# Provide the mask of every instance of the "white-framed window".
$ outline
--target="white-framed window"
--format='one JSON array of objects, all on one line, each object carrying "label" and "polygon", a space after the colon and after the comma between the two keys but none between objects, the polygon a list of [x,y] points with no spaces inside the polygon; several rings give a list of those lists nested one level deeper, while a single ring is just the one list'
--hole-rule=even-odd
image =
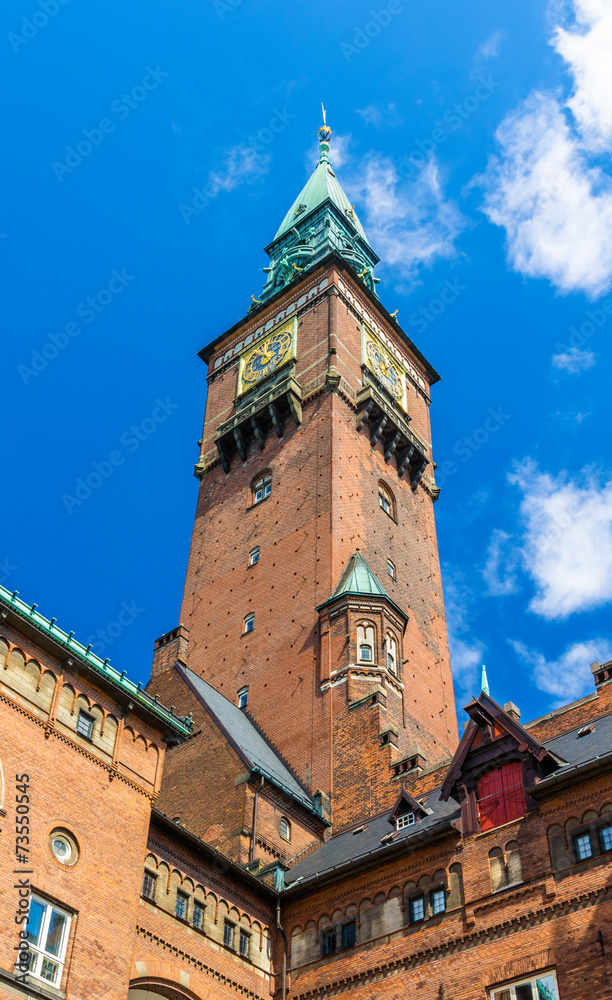
[{"label": "white-framed window", "polygon": [[390,489],[383,482],[379,482],[378,489],[379,506],[386,514],[395,519],[395,499]]},{"label": "white-framed window", "polygon": [[373,661],[373,652],[375,644],[375,631],[373,626],[368,622],[364,622],[357,626],[357,657],[359,661],[369,663]]},{"label": "white-framed window", "polygon": [[76,729],[78,734],[83,736],[88,739],[91,739],[95,720],[94,717],[82,710],[80,710],[78,716]]},{"label": "white-framed window", "polygon": [[251,633],[254,629],[254,614],[251,613],[244,618],[243,625],[243,634]]},{"label": "white-framed window", "polygon": [[387,570],[388,576],[395,580],[396,578],[396,568],[394,563],[391,559],[387,559]]},{"label": "white-framed window", "polygon": [[291,825],[285,817],[281,817],[280,824],[280,834],[283,839],[287,841],[291,841]]},{"label": "white-framed window", "polygon": [[260,555],[260,548],[261,547],[257,546],[250,550],[249,557],[249,565],[252,566],[256,565],[259,561]]},{"label": "white-framed window", "polygon": [[271,492],[271,484],[272,478],[270,474],[266,474],[256,481],[252,488],[253,498],[253,504],[259,503],[268,497]]},{"label": "white-framed window", "polygon": [[238,708],[242,709],[246,708],[248,704],[248,686],[245,686],[238,691]]},{"label": "white-framed window", "polygon": [[416,820],[415,812],[408,812],[396,818],[396,828],[399,830],[415,824]]},{"label": "white-framed window", "polygon": [[489,992],[489,1000],[559,1000],[559,996],[555,972],[547,972],[535,976],[529,979],[524,979],[502,987],[495,988]]},{"label": "white-framed window", "polygon": [[45,981],[59,988],[61,983],[63,967],[65,960],[71,918],[70,914],[40,897],[31,895],[27,928],[27,937],[30,956],[29,961],[29,974],[37,979]]},{"label": "white-framed window", "polygon": [[239,936],[239,952],[242,957],[249,957],[250,945],[250,934],[241,928]]}]

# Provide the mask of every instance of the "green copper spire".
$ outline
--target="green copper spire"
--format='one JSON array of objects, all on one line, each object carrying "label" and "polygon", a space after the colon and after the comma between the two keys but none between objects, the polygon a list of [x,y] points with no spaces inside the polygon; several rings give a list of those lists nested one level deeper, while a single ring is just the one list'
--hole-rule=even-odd
[{"label": "green copper spire", "polygon": [[343,572],[339,582],[332,595],[332,599],[346,594],[355,595],[374,595],[389,598],[385,590],[370,569],[366,561],[358,549],[350,558]]},{"label": "green copper spire", "polygon": [[319,160],[313,173],[287,212],[272,242],[266,250],[270,257],[270,266],[263,269],[268,277],[260,298],[253,303],[254,309],[258,301],[264,302],[293,281],[298,280],[303,272],[313,267],[332,254],[342,257],[352,268],[356,276],[374,293],[378,279],[374,277],[373,270],[379,259],[371,247],[353,206],[339,183],[330,161],[331,129],[325,124],[318,130],[319,148]]},{"label": "green copper spire", "polygon": [[486,669],[486,665],[482,665],[481,682],[481,693],[484,693],[490,697],[490,693],[488,681]]}]

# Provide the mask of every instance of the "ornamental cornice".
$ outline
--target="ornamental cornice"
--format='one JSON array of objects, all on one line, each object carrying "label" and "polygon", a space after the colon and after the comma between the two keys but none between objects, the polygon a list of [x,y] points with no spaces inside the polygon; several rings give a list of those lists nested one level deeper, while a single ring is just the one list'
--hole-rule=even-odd
[{"label": "ornamental cornice", "polygon": [[[381,978],[386,978],[449,956],[476,946],[482,943],[487,943],[548,920],[600,903],[605,895],[612,899],[612,888],[603,886],[601,889],[581,894],[571,899],[553,903],[498,923],[484,929],[460,935],[444,943],[420,950],[411,955],[389,960],[352,975],[346,975],[324,985],[301,992],[292,992],[292,1000],[305,1000],[309,997],[332,996],[334,992],[369,984]],[[356,955],[352,960],[354,966]]]},{"label": "ornamental cornice", "polygon": [[[261,1000],[261,994],[243,985],[233,978],[223,974],[213,967],[167,941],[158,935],[141,926],[136,925],[136,934],[177,958],[182,962],[191,966],[244,996],[250,997],[254,1000]],[[270,981],[270,974],[264,973],[265,980]]]}]

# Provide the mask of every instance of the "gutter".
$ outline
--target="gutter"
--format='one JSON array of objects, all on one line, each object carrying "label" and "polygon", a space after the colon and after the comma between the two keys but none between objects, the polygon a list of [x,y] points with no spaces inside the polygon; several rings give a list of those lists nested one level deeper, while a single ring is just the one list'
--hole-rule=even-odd
[{"label": "gutter", "polygon": [[257,818],[259,793],[264,784],[265,779],[262,774],[260,784],[255,790],[253,810],[251,847],[250,856],[250,862],[255,860],[256,839],[257,827]]},{"label": "gutter", "polygon": [[455,824],[458,817],[454,819],[450,817],[444,819],[415,835],[384,845],[380,845],[361,855],[358,855],[320,872],[300,877],[293,882],[289,882],[285,887],[283,895],[287,895],[302,888],[310,888],[314,880],[319,885],[341,876],[345,869],[351,869],[355,871],[358,864],[360,868],[366,868],[375,863],[384,863],[387,859],[383,854],[395,856],[402,853],[402,850],[411,850],[415,845],[428,844],[451,832],[458,832]]},{"label": "gutter", "polygon": [[10,592],[0,584],[0,606],[5,605],[7,610],[0,610],[0,617],[6,619],[10,611],[22,622],[26,623],[38,633],[50,640],[56,646],[66,651],[80,663],[153,716],[158,724],[161,719],[177,733],[184,737],[191,735],[193,724],[189,717],[180,717],[157,701],[157,696],[151,696],[142,687],[141,683],[135,684],[126,677],[126,671],[120,672],[110,666],[108,659],[103,660],[91,651],[91,646],[86,647],[73,638],[74,632],[66,633],[55,624],[55,618],[48,620],[36,610],[38,605],[28,605],[18,597],[18,591]]},{"label": "gutter", "polygon": [[526,789],[535,800],[544,796],[549,790],[571,784],[583,778],[586,773],[612,769],[612,750],[604,754],[567,768],[558,773],[554,773]]},{"label": "gutter", "polygon": [[287,938],[281,923],[281,911],[280,896],[277,900],[276,919],[276,925],[282,936],[283,940],[283,952],[282,975],[282,1000],[286,1000],[286,982],[287,960]]}]

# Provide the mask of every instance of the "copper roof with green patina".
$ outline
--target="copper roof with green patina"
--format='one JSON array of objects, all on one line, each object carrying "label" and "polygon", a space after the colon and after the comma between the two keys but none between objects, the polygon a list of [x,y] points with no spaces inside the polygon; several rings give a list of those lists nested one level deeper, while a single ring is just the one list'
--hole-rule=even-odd
[{"label": "copper roof with green patina", "polygon": [[66,633],[55,624],[55,619],[48,620],[37,611],[37,604],[28,605],[18,597],[18,591],[11,592],[0,584],[0,602],[16,613],[21,619],[25,620],[91,669],[94,673],[120,690],[132,700],[163,721],[177,732],[184,736],[190,735],[193,723],[189,717],[180,717],[157,701],[157,696],[153,697],[143,690],[140,683],[136,684],[127,678],[125,671],[120,672],[113,668],[107,660],[103,660],[91,651],[91,646],[86,647],[73,638],[74,632]]},{"label": "copper roof with green patina", "polygon": [[320,158],[313,173],[287,213],[274,238],[274,242],[294,227],[297,222],[303,219],[318,207],[328,200],[334,203],[341,212],[353,226],[361,237],[367,242],[367,237],[350,201],[341,186],[332,167],[328,156],[329,142],[320,142]]}]

